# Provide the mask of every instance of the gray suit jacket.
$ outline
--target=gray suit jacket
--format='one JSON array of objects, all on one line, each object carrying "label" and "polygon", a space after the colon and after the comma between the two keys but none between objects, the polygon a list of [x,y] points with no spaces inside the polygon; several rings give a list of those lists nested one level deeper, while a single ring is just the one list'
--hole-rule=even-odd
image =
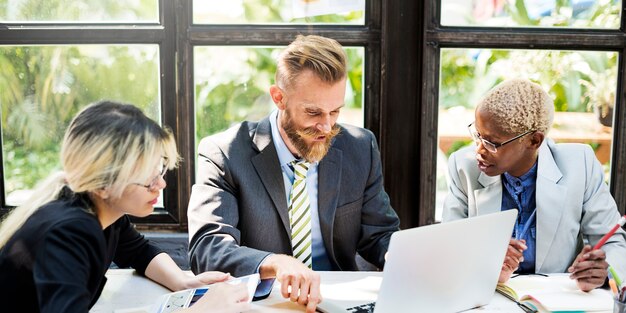
[{"label": "gray suit jacket", "polygon": [[[259,122],[244,122],[222,133],[205,138],[199,144],[196,182],[193,187],[188,210],[190,246],[189,251],[191,268],[194,273],[211,270],[225,271],[237,276],[253,273],[268,254],[273,253],[292,255],[288,209],[282,174],[272,137],[269,119],[265,118]],[[328,153],[318,165],[318,207],[322,237],[330,261],[337,270],[357,270],[355,256],[357,252],[366,260],[381,268],[384,264],[384,255],[387,250],[391,234],[399,228],[399,219],[390,205],[388,196],[384,190],[380,157],[375,138],[370,131],[352,126],[342,126],[340,134],[335,138]]]},{"label": "gray suit jacket", "polygon": [[[536,189],[537,221],[536,246],[536,272],[546,273],[565,272],[580,250],[580,236],[592,246],[619,221],[620,216],[615,203],[603,178],[603,168],[588,145],[566,143],[556,144],[550,139],[545,139],[539,150]],[[490,177],[479,171],[475,157],[475,147],[467,147],[452,154],[449,161],[450,186],[448,195],[444,203],[443,216],[444,221],[497,212],[501,209],[503,188],[500,176]],[[626,277],[626,233],[621,229],[601,248],[607,253],[607,261],[620,273],[620,277]]]}]

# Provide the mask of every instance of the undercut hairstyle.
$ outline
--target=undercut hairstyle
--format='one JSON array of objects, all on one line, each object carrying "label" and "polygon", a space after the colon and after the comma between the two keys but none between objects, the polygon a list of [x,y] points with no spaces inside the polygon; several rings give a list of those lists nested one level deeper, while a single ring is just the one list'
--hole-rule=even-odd
[{"label": "undercut hairstyle", "polygon": [[333,84],[340,81],[346,77],[346,56],[342,47],[336,40],[314,35],[303,36],[299,34],[296,39],[284,50],[278,56],[275,78],[276,83],[280,88],[287,89],[291,88],[299,75],[308,70],[312,71],[316,77],[329,84]]},{"label": "undercut hairstyle", "polygon": [[492,118],[496,120],[501,131],[510,135],[516,135],[530,130],[539,131],[547,134],[552,124],[554,116],[554,109],[553,100],[545,90],[537,84],[525,79],[510,79],[499,84],[490,90],[482,99],[477,106],[477,109],[490,114]]},{"label": "undercut hairstyle", "polygon": [[[75,194],[88,194],[101,189],[109,189],[111,197],[117,198],[121,197],[126,187],[135,183],[144,183],[154,176],[163,159],[167,168],[174,168],[180,160],[173,135],[169,129],[161,127],[134,105],[103,101],[85,107],[74,117],[65,133],[61,149],[61,162],[63,171],[52,174],[37,186],[29,200],[9,213],[0,226],[0,249],[26,221],[31,215],[48,202],[59,199],[65,187]],[[87,208],[95,215],[94,208]]]}]

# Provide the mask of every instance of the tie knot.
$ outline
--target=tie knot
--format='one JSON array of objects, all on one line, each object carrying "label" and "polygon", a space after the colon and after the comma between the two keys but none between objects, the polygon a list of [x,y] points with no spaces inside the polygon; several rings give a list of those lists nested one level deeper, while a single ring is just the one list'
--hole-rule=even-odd
[{"label": "tie knot", "polygon": [[298,178],[302,179],[306,177],[310,164],[308,161],[304,160],[295,160],[291,162],[291,163],[294,169],[294,172],[296,176],[300,176],[296,178]]}]

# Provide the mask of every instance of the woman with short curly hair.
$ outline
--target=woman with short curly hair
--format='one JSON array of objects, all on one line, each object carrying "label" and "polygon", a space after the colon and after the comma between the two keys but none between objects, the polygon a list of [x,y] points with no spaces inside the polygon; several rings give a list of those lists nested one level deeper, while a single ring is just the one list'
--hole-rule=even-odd
[{"label": "woman with short curly hair", "polygon": [[450,185],[448,194],[444,203],[443,220],[447,221],[516,208],[519,214],[501,272],[499,282],[506,282],[512,273],[538,273],[569,272],[571,278],[576,280],[580,289],[586,291],[603,285],[607,276],[608,263],[626,277],[626,234],[622,229],[613,235],[600,250],[592,250],[590,245],[595,245],[618,221],[620,216],[615,203],[604,180],[603,168],[589,145],[574,143],[556,143],[547,137],[554,115],[553,103],[550,97],[539,85],[524,79],[512,79],[503,82],[489,91],[479,103],[475,111],[475,121],[467,126],[476,146],[462,149],[452,154],[449,160]]}]

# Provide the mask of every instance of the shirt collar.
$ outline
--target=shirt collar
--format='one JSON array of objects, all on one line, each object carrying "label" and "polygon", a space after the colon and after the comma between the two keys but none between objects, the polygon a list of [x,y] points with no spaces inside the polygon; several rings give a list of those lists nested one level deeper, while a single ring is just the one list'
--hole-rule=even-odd
[{"label": "shirt collar", "polygon": [[511,175],[507,172],[504,173],[504,177],[506,182],[510,185],[515,187],[516,189],[519,188],[531,186],[536,181],[537,171],[537,166],[538,162],[535,162],[531,169],[527,172],[521,176],[519,178]]},{"label": "shirt collar", "polygon": [[279,160],[281,167],[284,165],[287,165],[296,159],[287,147],[282,137],[279,132],[277,122],[278,110],[274,110],[269,117],[271,128],[271,133],[273,141]]}]

